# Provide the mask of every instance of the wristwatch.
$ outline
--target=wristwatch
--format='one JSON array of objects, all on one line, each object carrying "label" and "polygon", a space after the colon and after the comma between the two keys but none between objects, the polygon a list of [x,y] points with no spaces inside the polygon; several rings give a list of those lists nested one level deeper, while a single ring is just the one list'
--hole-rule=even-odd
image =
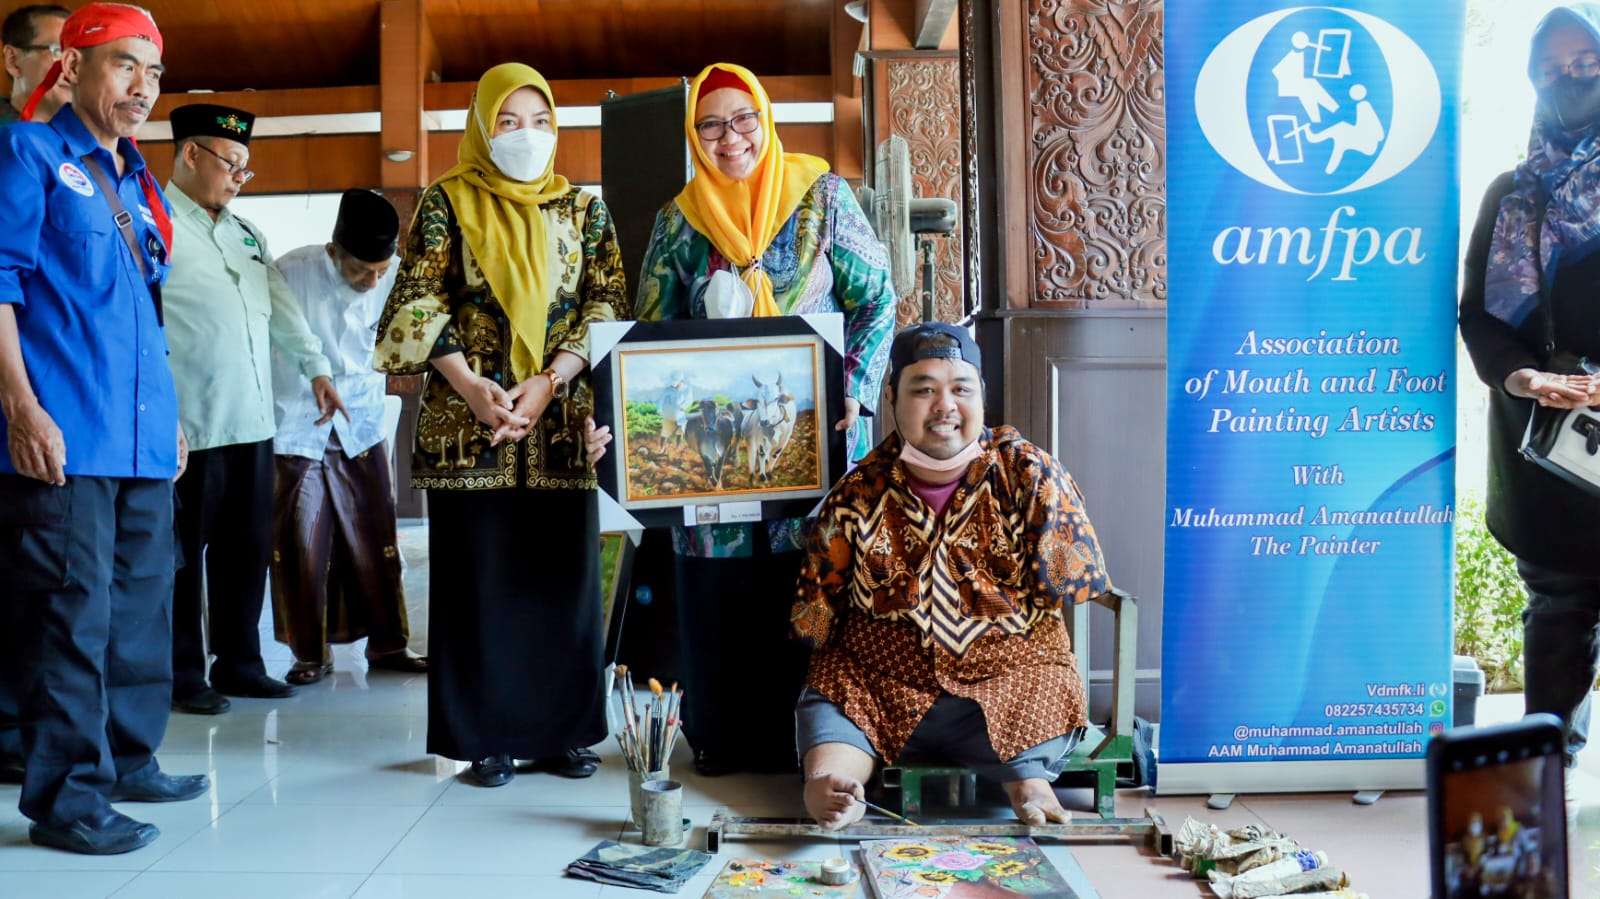
[{"label": "wristwatch", "polygon": [[550,381],[552,389],[552,397],[558,399],[563,399],[567,397],[568,393],[568,382],[557,372],[552,367],[544,369],[540,374],[546,376]]}]

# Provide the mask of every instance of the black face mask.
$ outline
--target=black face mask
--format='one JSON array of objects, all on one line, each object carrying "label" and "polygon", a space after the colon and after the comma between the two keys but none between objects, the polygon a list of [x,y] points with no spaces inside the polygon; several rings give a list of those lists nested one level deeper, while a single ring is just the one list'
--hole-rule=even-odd
[{"label": "black face mask", "polygon": [[1558,123],[1565,131],[1572,132],[1584,129],[1600,120],[1600,76],[1578,78],[1564,74],[1539,91],[1540,99],[1554,114]]}]

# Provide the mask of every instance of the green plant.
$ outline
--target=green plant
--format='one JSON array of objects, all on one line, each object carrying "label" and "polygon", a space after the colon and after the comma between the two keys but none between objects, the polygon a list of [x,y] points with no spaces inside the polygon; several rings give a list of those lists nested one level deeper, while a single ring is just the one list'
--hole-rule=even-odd
[{"label": "green plant", "polygon": [[1526,589],[1516,570],[1514,557],[1490,534],[1486,526],[1484,501],[1476,493],[1466,492],[1458,498],[1455,521],[1454,653],[1474,657],[1485,672],[1488,692],[1516,691],[1523,688],[1523,634],[1520,614],[1526,602]]}]

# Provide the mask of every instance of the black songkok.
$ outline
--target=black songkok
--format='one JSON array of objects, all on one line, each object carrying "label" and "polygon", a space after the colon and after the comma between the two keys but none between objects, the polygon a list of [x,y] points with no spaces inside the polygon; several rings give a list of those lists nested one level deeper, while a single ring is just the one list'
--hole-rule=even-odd
[{"label": "black songkok", "polygon": [[368,263],[376,263],[391,259],[397,249],[399,232],[398,215],[389,201],[369,190],[353,189],[343,192],[333,235],[334,242],[353,257]]}]

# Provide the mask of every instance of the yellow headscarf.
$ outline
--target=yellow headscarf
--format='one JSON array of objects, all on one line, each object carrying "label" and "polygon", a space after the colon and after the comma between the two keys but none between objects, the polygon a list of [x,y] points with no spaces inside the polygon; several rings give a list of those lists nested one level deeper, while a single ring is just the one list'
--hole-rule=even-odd
[{"label": "yellow headscarf", "polygon": [[555,103],[545,78],[532,68],[518,63],[503,63],[488,70],[477,83],[465,132],[458,150],[458,163],[435,182],[449,197],[462,233],[488,283],[506,313],[513,332],[511,359],[514,378],[519,382],[542,370],[549,307],[554,299],[550,278],[552,253],[540,204],[563,195],[571,188],[566,177],[554,173],[554,152],[544,171],[531,182],[515,181],[503,174],[490,159],[489,136],[504,101],[519,88],[533,87],[541,93],[552,110],[552,128],[556,128]]},{"label": "yellow headscarf", "polygon": [[[770,277],[756,264],[817,179],[829,170],[827,162],[814,156],[784,152],[774,125],[770,100],[754,74],[735,64],[715,63],[705,68],[690,84],[685,130],[696,164],[696,174],[675,200],[690,225],[708,238],[723,256],[744,271],[744,279],[755,297],[754,316],[770,316],[779,314]],[[695,132],[699,87],[714,71],[719,69],[737,76],[748,86],[755,102],[765,140],[754,170],[744,181],[737,181],[722,174]]]}]

